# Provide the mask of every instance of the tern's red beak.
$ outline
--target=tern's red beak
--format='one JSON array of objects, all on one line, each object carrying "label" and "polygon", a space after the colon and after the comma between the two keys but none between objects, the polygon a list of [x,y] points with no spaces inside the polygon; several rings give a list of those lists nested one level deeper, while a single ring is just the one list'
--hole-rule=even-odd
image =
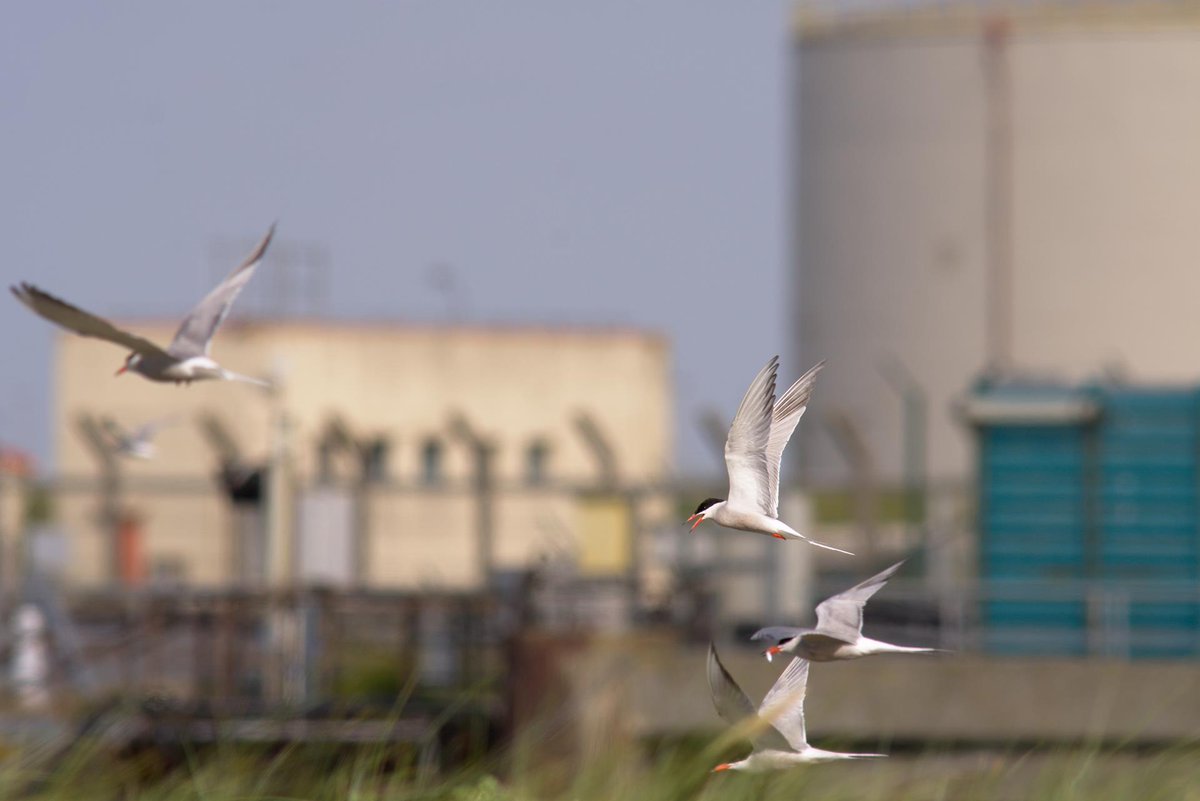
[{"label": "tern's red beak", "polygon": [[768,661],[772,661],[773,656],[781,653],[781,648],[777,645],[766,648],[763,653]]},{"label": "tern's red beak", "polygon": [[696,513],[688,518],[687,522],[694,522],[690,530],[693,531],[705,520],[704,516],[700,513]]},{"label": "tern's red beak", "polygon": [[118,376],[126,372],[128,368],[128,363],[120,367],[114,374],[114,376]]},{"label": "tern's red beak", "polygon": [[731,763],[722,763],[713,768],[711,772],[717,772],[729,770],[732,766]]}]

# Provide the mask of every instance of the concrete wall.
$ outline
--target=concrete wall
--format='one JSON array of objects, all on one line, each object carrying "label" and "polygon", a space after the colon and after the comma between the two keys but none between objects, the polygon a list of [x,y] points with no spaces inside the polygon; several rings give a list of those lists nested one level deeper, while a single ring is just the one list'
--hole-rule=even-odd
[{"label": "concrete wall", "polygon": [[[1191,662],[1125,662],[1100,660],[1000,659],[944,654],[878,657],[811,666],[805,705],[809,739],[820,747],[822,738],[833,737],[869,742],[941,740],[992,743],[1009,740],[1158,742],[1194,737],[1200,713],[1200,673]],[[575,652],[561,664],[574,698],[586,698],[603,687],[609,704],[619,711],[609,717],[637,736],[725,730],[714,709],[707,683],[705,646],[682,646],[674,639],[643,638],[601,642]],[[784,668],[779,659],[769,665],[755,650],[728,644],[719,646],[722,662],[756,705]]]},{"label": "concrete wall", "polygon": [[[498,446],[498,475],[504,479],[523,480],[529,443],[544,437],[550,446],[549,471],[555,479],[586,481],[596,477],[594,460],[572,424],[576,413],[588,412],[611,442],[621,479],[635,481],[661,477],[674,459],[669,346],[657,335],[627,330],[512,327],[491,328],[295,323],[228,324],[215,339],[213,356],[229,368],[249,375],[279,375],[283,388],[279,402],[291,421],[298,476],[314,475],[317,441],[331,415],[341,415],[358,435],[386,435],[392,443],[390,474],[413,481],[420,473],[421,445],[429,436],[447,440],[450,414],[461,412]],[[57,470],[65,474],[88,473],[94,466],[73,426],[79,412],[108,413],[127,426],[173,414],[188,424],[164,428],[156,460],[129,464],[129,475],[209,475],[213,458],[191,421],[200,410],[217,412],[252,458],[267,453],[271,399],[255,387],[211,382],[184,387],[152,383],[133,375],[112,378],[125,354],[108,344],[61,333],[57,341],[55,415]],[[447,441],[446,456],[448,477],[465,476],[468,461],[461,449]],[[174,325],[129,323],[129,327],[157,342],[169,342]]]},{"label": "concrete wall", "polygon": [[[860,427],[883,480],[899,480],[903,463],[902,401],[880,375],[880,361],[896,355],[917,378],[929,400],[928,454],[932,477],[959,481],[969,473],[970,435],[952,416],[952,405],[988,361],[986,330],[989,308],[1004,299],[992,293],[987,238],[987,124],[984,30],[995,20],[1008,20],[1005,50],[1011,132],[1011,335],[1012,369],[1075,379],[1114,369],[1145,382],[1194,381],[1200,372],[1193,345],[1200,333],[1192,299],[1200,292],[1200,240],[1193,214],[1200,197],[1200,92],[1200,18],[1154,4],[1130,4],[1124,13],[1097,14],[1085,4],[1040,3],[1036,13],[1007,12],[1003,4],[961,4],[963,11],[923,16],[885,8],[861,19],[802,23],[797,30],[795,68],[797,192],[794,304],[800,363],[829,359],[814,401],[814,418],[844,412]],[[825,485],[845,480],[844,461],[818,424],[800,430],[806,475]]]},{"label": "concrete wall", "polygon": [[[304,581],[400,590],[465,590],[479,587],[481,579],[475,492],[462,487],[431,491],[377,487],[368,491],[365,501],[366,538],[356,546],[356,520],[350,493],[335,491],[344,499],[345,519],[297,520],[297,528],[288,532],[287,573]],[[547,488],[502,493],[494,500],[493,541],[494,569],[515,572],[547,561],[574,564],[587,576],[620,578],[631,565],[635,511],[626,496],[582,496],[573,489]],[[194,485],[188,492],[127,487],[122,493],[121,509],[139,519],[138,549],[146,580],[182,580],[191,584],[214,586],[225,584],[241,574],[236,561],[239,550],[238,537],[265,537],[265,522],[252,514],[246,529],[235,517],[233,508],[215,486]],[[64,577],[79,586],[108,583],[113,560],[111,535],[102,522],[101,498],[94,487],[58,492],[55,508],[58,527],[68,535]],[[638,503],[640,509],[653,509],[663,502],[653,498]],[[324,543],[306,547],[305,537],[318,537]],[[262,583],[262,572],[249,583]],[[361,577],[354,573],[361,558]],[[304,504],[297,492],[292,501]]]},{"label": "concrete wall", "polygon": [[[141,548],[151,575],[174,572],[191,583],[220,584],[235,576],[240,525],[214,479],[219,464],[196,422],[201,413],[214,413],[231,432],[250,465],[268,463],[278,418],[287,420],[288,477],[281,483],[284,544],[271,546],[273,563],[323,576],[353,562],[368,585],[395,588],[476,586],[481,575],[469,449],[450,430],[450,417],[460,413],[495,446],[495,569],[516,570],[553,555],[601,563],[600,572],[620,573],[631,561],[629,525],[609,526],[605,537],[589,536],[593,554],[584,554],[582,509],[591,502],[578,488],[598,485],[601,470],[574,422],[581,412],[592,418],[612,449],[619,486],[655,485],[667,476],[674,451],[669,349],[658,336],[633,331],[517,328],[453,328],[286,323],[230,325],[215,341],[214,357],[238,373],[281,376],[283,389],[274,397],[248,385],[208,382],[180,388],[112,374],[124,355],[111,345],[64,334],[58,340],[55,416],[59,472],[67,476],[57,494],[57,514],[69,541],[68,577],[77,583],[102,583],[110,573],[112,539],[103,523],[98,466],[78,430],[79,415],[111,416],[127,428],[167,416],[176,420],[158,433],[156,459],[121,461],[121,509],[139,518]],[[340,417],[357,437],[385,437],[390,444],[384,480],[369,486],[365,502],[366,539],[351,544],[359,523],[334,496],[304,500],[318,479],[318,443],[332,417]],[[421,450],[430,438],[441,442],[444,468],[439,482],[425,486]],[[549,447],[543,486],[528,483],[528,450],[535,441]],[[324,532],[306,529],[293,513],[302,508],[331,513]],[[336,492],[346,492],[358,469],[340,456],[335,463]],[[301,555],[303,538],[337,564],[304,568]],[[170,341],[171,325],[130,326],[156,341]]]}]

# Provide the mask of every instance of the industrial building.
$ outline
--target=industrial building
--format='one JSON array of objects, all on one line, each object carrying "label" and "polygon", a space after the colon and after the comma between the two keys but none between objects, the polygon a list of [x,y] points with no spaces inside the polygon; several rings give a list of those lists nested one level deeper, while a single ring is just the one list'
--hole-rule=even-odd
[{"label": "industrial building", "polygon": [[[221,361],[237,371],[272,379],[274,391],[235,383],[156,384],[131,376],[113,377],[124,355],[110,345],[63,332],[56,340],[54,419],[58,476],[52,486],[55,546],[40,546],[73,586],[174,581],[200,585],[297,583],[393,589],[472,589],[497,575],[554,560],[567,561],[586,576],[624,578],[635,562],[632,516],[652,507],[651,493],[665,478],[673,459],[670,355],[666,340],[654,333],[624,329],[518,326],[453,326],[289,321],[229,322],[214,346]],[[161,420],[153,460],[125,459],[105,448],[103,432],[109,420],[126,429]],[[173,324],[132,321],[128,327],[156,341],[169,341]]]},{"label": "industrial building", "polygon": [[1194,382],[1200,373],[1197,355],[1200,242],[1194,217],[1200,201],[1200,15],[1194,2],[977,2],[801,2],[794,15],[794,335],[802,363],[829,359],[813,412],[856,448],[854,461],[822,425],[801,427],[804,473],[817,485],[843,484],[854,470],[867,470],[880,485],[925,480],[963,485],[973,470],[972,432],[951,411],[980,374],[1030,376],[1074,382],[1102,377],[1157,384]]},{"label": "industrial building", "polygon": [[828,359],[809,424],[799,431],[801,474],[808,485],[850,497],[851,523],[862,530],[915,526],[921,530],[934,584],[961,587],[958,610],[941,609],[941,620],[972,619],[972,647],[1003,653],[1165,657],[1194,656],[1200,642],[1200,509],[1196,496],[1196,454],[1200,273],[1200,240],[1193,216],[1200,201],[1200,7],[1186,2],[1004,1],[867,3],[799,2],[793,18],[793,334],[801,362]]},{"label": "industrial building", "polygon": [[1194,656],[1200,652],[1200,387],[1130,387],[1110,384],[1074,385],[984,381],[973,392],[964,411],[978,431],[980,574],[992,590],[980,610],[984,646],[997,652],[1152,657]]}]

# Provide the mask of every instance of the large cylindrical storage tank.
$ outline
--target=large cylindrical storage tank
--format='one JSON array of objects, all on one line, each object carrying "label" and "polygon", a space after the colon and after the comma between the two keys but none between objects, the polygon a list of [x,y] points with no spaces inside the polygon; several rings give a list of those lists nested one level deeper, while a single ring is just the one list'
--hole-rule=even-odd
[{"label": "large cylindrical storage tank", "polygon": [[[814,399],[814,418],[851,428],[881,482],[898,481],[923,448],[930,479],[960,480],[970,474],[971,440],[951,408],[984,369],[1073,380],[1115,373],[1137,382],[1194,381],[1200,374],[1200,13],[1183,3],[877,3],[801,5],[795,23],[795,227],[793,308],[799,370],[821,357],[829,360]],[[801,426],[804,474],[811,483],[825,486],[847,480],[847,460],[825,425]],[[920,429],[919,397],[927,410],[926,432]],[[902,389],[911,383],[907,420]]]}]

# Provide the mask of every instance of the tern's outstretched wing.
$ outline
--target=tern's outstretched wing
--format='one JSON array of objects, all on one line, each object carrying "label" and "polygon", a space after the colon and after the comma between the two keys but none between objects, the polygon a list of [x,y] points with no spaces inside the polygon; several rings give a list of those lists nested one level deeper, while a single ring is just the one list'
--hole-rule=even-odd
[{"label": "tern's outstretched wing", "polygon": [[767,462],[767,451],[771,430],[778,362],[777,355],[771,359],[757,375],[744,395],[730,428],[725,445],[725,458],[730,484],[728,500],[729,505],[758,511],[775,517],[772,500],[775,493],[770,487],[770,473]]},{"label": "tern's outstretched wing", "polygon": [[794,658],[766,695],[758,711],[759,716],[770,723],[787,741],[793,750],[802,751],[807,745],[803,705],[805,698],[809,664],[807,660],[800,658]]},{"label": "tern's outstretched wing", "polygon": [[130,437],[133,441],[149,442],[160,429],[177,423],[179,418],[174,416],[156,419],[149,421],[131,431]]},{"label": "tern's outstretched wing", "polygon": [[251,278],[256,268],[262,260],[273,236],[275,227],[273,223],[265,236],[241,264],[237,267],[192,310],[184,320],[167,350],[171,355],[181,359],[208,354],[212,338],[228,314],[233,302]]},{"label": "tern's outstretched wing", "polygon": [[99,420],[99,425],[101,429],[110,440],[110,444],[114,447],[118,447],[129,438],[129,434],[115,420],[110,417],[105,416]]},{"label": "tern's outstretched wing", "polygon": [[[720,660],[714,645],[710,643],[707,662],[708,680],[714,705],[720,717],[732,726],[744,724],[747,719],[754,720],[757,716],[754,706],[744,692],[727,672]],[[771,727],[764,727],[754,739],[755,749],[786,747],[776,730]]]},{"label": "tern's outstretched wing", "polygon": [[902,560],[859,584],[825,600],[816,607],[817,622],[816,631],[847,642],[856,642],[861,635],[863,620],[863,610],[866,603],[890,578],[905,561]]},{"label": "tern's outstretched wing", "polygon": [[806,372],[775,402],[765,454],[767,477],[766,485],[770,493],[770,515],[778,516],[778,504],[781,460],[783,451],[805,411],[814,385],[817,373],[824,367],[825,362],[821,361]]},{"label": "tern's outstretched wing", "polygon": [[9,288],[14,296],[40,316],[80,335],[104,340],[123,346],[144,356],[166,357],[164,351],[157,345],[143,338],[117,328],[107,321],[68,303],[27,283]]}]

